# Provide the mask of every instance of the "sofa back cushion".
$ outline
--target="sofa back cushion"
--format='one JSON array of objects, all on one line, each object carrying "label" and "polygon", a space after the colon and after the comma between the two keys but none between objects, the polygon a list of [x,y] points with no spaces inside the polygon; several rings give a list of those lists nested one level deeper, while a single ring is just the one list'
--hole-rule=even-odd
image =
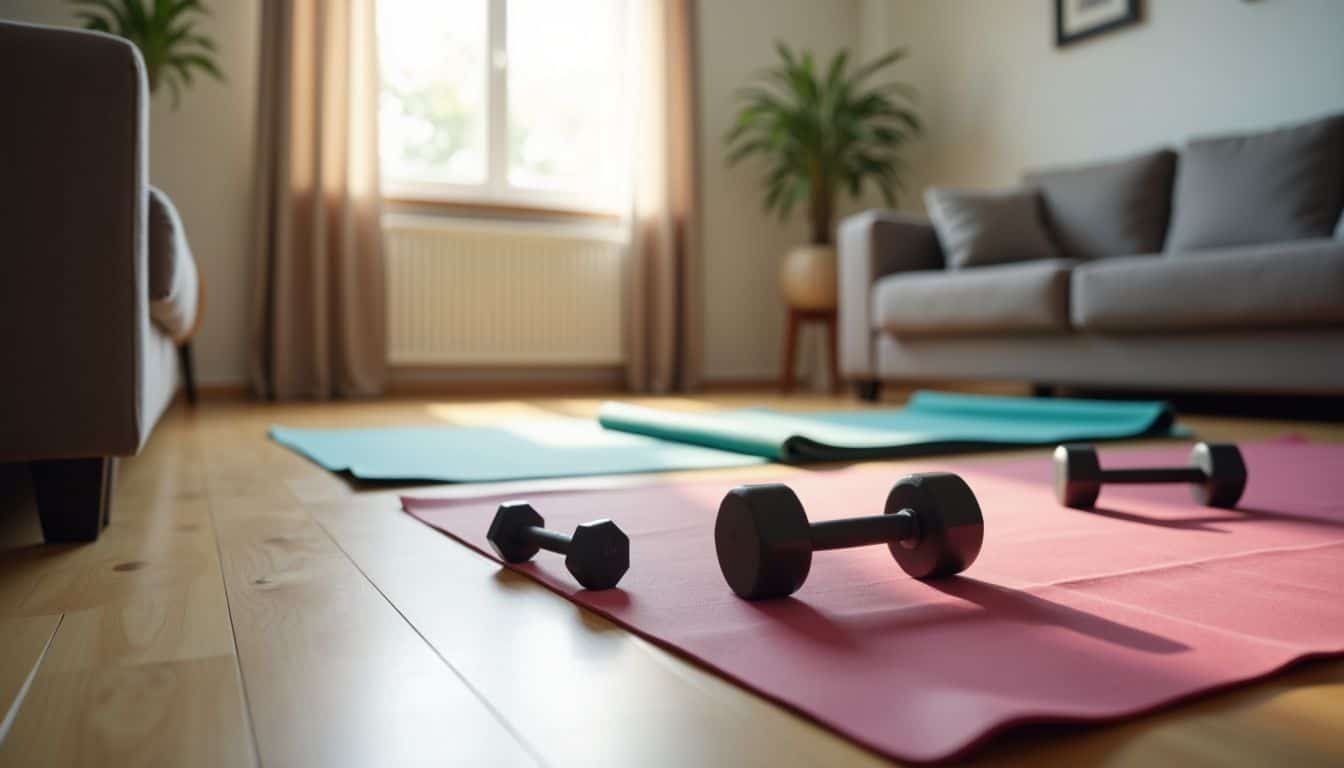
[{"label": "sofa back cushion", "polygon": [[1192,140],[1182,153],[1176,178],[1173,218],[1165,250],[1173,252],[1331,236],[1344,204],[1344,115],[1336,115],[1299,125],[1253,134]]},{"label": "sofa back cushion", "polygon": [[990,192],[972,192],[930,187],[925,194],[926,205],[950,269],[1030,260],[1054,258],[1057,253],[1044,227],[1041,215],[1039,194],[1034,190],[1025,189]]},{"label": "sofa back cushion", "polygon": [[1155,253],[1161,250],[1167,230],[1176,160],[1175,152],[1164,149],[1127,158],[1080,166],[1029,171],[1023,176],[1024,185],[1038,189],[1041,195],[1046,226],[1065,257],[1085,260],[1126,255]]}]

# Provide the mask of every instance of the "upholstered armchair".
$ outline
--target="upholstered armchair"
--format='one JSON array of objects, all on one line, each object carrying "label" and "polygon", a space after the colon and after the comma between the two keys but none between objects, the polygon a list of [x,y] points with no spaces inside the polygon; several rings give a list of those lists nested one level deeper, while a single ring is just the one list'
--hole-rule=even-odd
[{"label": "upholstered armchair", "polygon": [[100,33],[0,22],[0,99],[5,115],[0,121],[0,316],[6,365],[0,380],[0,462],[24,462],[29,468],[45,538],[49,541],[95,540],[108,519],[117,458],[137,453],[172,399],[176,386],[176,340],[188,337],[198,318],[199,279],[178,218],[167,198],[147,185],[147,89],[144,65],[136,48],[125,40]]}]

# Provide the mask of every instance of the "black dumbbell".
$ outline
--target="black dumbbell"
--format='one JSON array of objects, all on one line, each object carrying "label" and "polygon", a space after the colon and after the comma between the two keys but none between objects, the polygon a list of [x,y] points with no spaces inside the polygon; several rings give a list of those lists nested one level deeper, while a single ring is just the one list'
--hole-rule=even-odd
[{"label": "black dumbbell", "polygon": [[800,588],[808,575],[813,551],[887,543],[894,560],[912,577],[923,579],[956,574],[967,568],[978,556],[983,538],[983,518],[972,489],[958,476],[950,473],[913,474],[898,480],[888,495],[882,515],[810,523],[797,496],[785,484],[744,485],[729,492],[722,501],[715,525],[715,541],[719,564],[729,587],[739,596],[750,600],[786,596]]},{"label": "black dumbbell", "polygon": [[544,520],[529,503],[511,500],[500,505],[487,533],[487,539],[498,556],[509,563],[527,562],[541,549],[566,555],[565,566],[584,588],[594,590],[610,589],[618,583],[629,567],[629,539],[611,520],[605,519],[579,524],[571,537],[544,528]]},{"label": "black dumbbell", "polygon": [[1089,445],[1069,444],[1057,446],[1054,455],[1054,482],[1056,495],[1061,504],[1078,509],[1091,509],[1098,498],[1103,483],[1128,484],[1172,483],[1190,483],[1194,499],[1203,505],[1232,509],[1241,497],[1247,481],[1247,472],[1240,451],[1235,444],[1213,444],[1200,442],[1193,446],[1188,467],[1122,469],[1102,470],[1095,448]]}]

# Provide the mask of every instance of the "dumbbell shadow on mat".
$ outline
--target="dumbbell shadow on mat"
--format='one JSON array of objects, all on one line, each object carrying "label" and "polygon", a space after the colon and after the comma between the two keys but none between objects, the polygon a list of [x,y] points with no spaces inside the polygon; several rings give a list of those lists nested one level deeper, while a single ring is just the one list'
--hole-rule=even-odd
[{"label": "dumbbell shadow on mat", "polygon": [[605,519],[579,524],[571,537],[545,528],[543,518],[529,503],[511,500],[500,505],[487,533],[487,540],[500,558],[509,563],[527,562],[542,549],[566,555],[565,565],[580,585],[591,590],[611,589],[617,585],[629,567],[629,539],[611,520]]},{"label": "dumbbell shadow on mat", "polygon": [[1247,471],[1239,450],[1235,444],[1213,444],[1201,442],[1194,444],[1187,467],[1102,469],[1094,446],[1082,444],[1059,445],[1054,452],[1054,484],[1056,496],[1061,504],[1078,509],[1091,509],[1095,504],[1103,484],[1152,484],[1189,483],[1195,500],[1204,505],[1221,508],[1234,508],[1243,493],[1247,480]]},{"label": "dumbbell shadow on mat", "polygon": [[809,573],[813,551],[886,544],[897,563],[910,575],[921,580],[959,573],[969,567],[980,553],[983,537],[983,517],[973,492],[959,476],[945,472],[909,475],[899,480],[888,495],[882,515],[809,523],[801,502],[789,487],[778,484],[741,486],[729,492],[722,501],[715,525],[715,542],[720,568],[730,588],[740,597],[753,600],[787,596],[801,587]]}]

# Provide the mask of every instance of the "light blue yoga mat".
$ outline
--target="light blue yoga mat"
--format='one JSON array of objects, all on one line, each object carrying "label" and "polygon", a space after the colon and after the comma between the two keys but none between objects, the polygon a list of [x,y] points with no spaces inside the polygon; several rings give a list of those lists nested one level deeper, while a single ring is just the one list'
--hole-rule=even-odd
[{"label": "light blue yoga mat", "polygon": [[759,409],[704,413],[670,412],[611,401],[601,407],[598,422],[576,419],[535,420],[492,427],[410,427],[363,429],[295,429],[272,425],[270,437],[331,471],[346,471],[363,480],[478,482],[744,466],[773,460],[794,463],[924,455],[953,451],[1184,434],[1166,403],[982,396],[920,391],[902,408],[798,414]]},{"label": "light blue yoga mat", "polygon": [[965,395],[918,390],[903,409],[874,409],[798,414],[759,409],[693,414],[669,412],[617,402],[604,403],[598,417],[604,427],[668,440],[717,448],[792,463],[902,457],[955,451],[1116,439],[1143,435],[1160,436],[1184,434],[1167,403]]},{"label": "light blue yoga mat", "polygon": [[364,481],[429,481],[462,483],[593,475],[603,475],[742,466],[765,463],[764,458],[604,429],[593,420],[571,419],[549,419],[486,427],[440,427],[434,426],[349,429],[298,429],[275,425],[268,430],[271,438],[333,472],[347,472]]}]

